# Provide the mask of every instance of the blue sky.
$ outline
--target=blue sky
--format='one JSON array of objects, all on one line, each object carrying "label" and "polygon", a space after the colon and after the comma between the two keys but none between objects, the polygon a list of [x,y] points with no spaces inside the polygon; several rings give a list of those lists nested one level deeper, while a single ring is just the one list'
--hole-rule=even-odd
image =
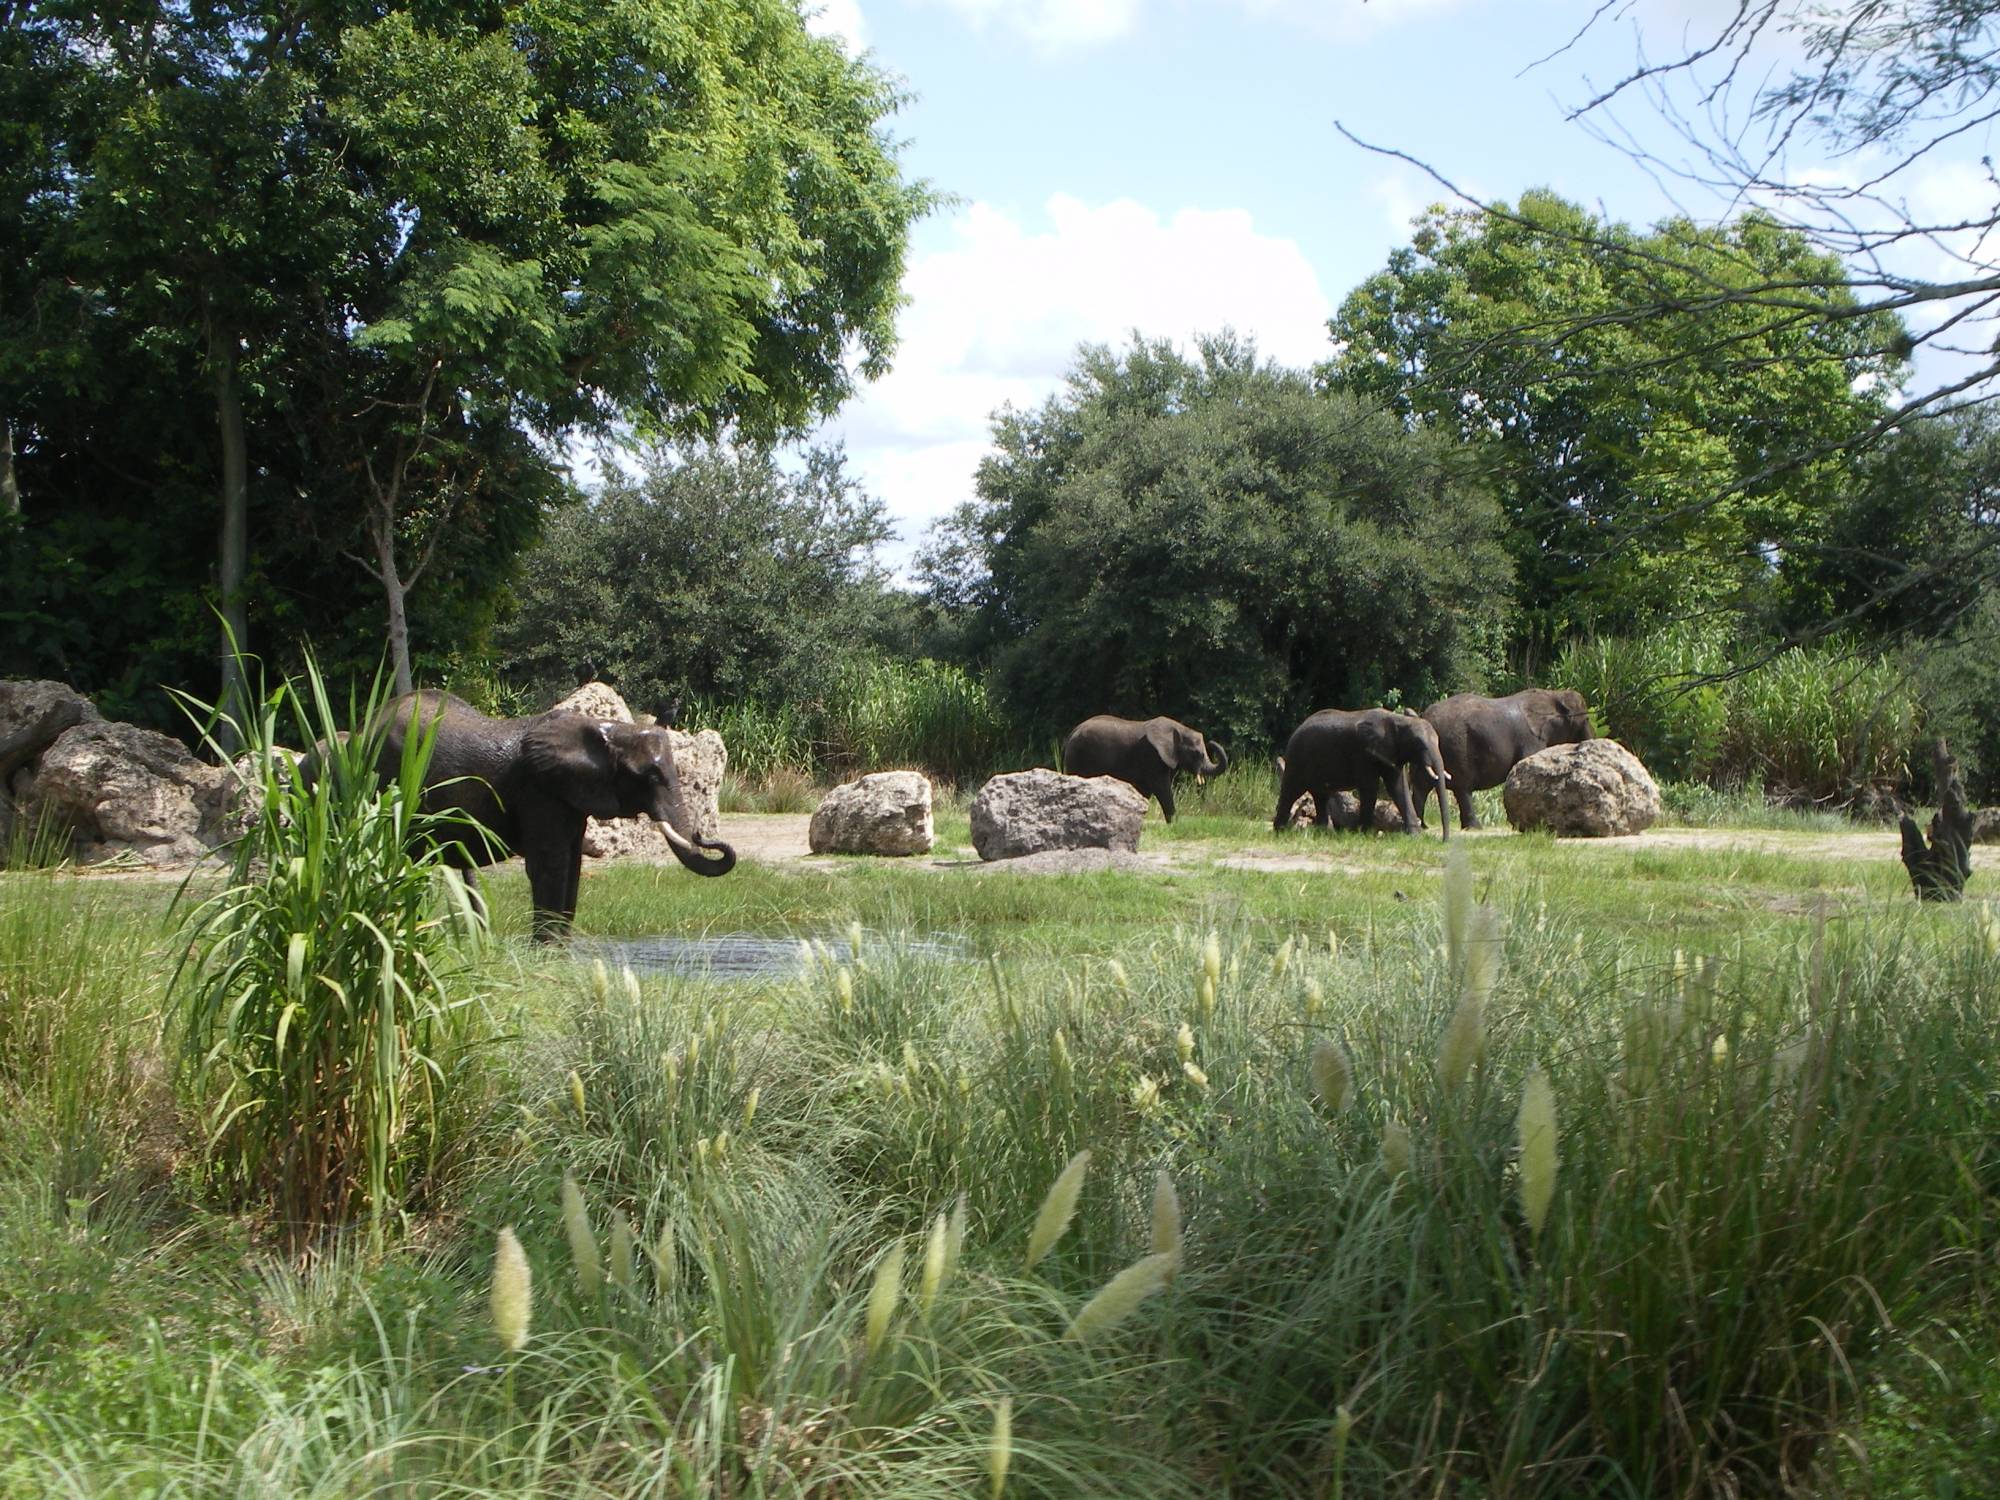
[{"label": "blue sky", "polygon": [[[1656,58],[1684,33],[1734,9],[1734,0],[1629,0],[1601,17],[1575,48],[1543,64],[1598,9],[1598,0],[826,0],[814,22],[903,79],[915,97],[895,121],[907,171],[961,200],[920,225],[913,237],[895,371],[860,394],[824,431],[846,443],[853,472],[887,503],[902,535],[886,554],[901,567],[929,522],[969,497],[996,407],[1035,405],[1058,388],[1080,341],[1123,342],[1130,330],[1179,339],[1228,324],[1283,362],[1304,365],[1327,352],[1324,321],[1343,296],[1407,239],[1410,217],[1444,193],[1415,168],[1351,146],[1333,124],[1421,158],[1482,199],[1544,185],[1632,222],[1651,222],[1676,206],[1632,160],[1563,114],[1634,64],[1639,17]],[[1926,167],[1912,193],[1939,202],[1976,189],[1978,141]],[[1662,134],[1649,111],[1635,102],[1619,118],[1657,147]],[[1711,217],[1715,206],[1688,200],[1682,206]]]}]

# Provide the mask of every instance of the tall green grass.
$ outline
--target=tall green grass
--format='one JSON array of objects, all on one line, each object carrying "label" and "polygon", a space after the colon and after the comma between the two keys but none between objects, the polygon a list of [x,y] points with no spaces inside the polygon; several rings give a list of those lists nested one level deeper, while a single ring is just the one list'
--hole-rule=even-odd
[{"label": "tall green grass", "polygon": [[856,662],[841,668],[821,696],[808,702],[694,702],[684,713],[685,722],[719,730],[728,746],[732,773],[746,781],[761,782],[782,771],[804,772],[820,780],[838,780],[872,770],[901,766],[922,769],[944,781],[957,782],[980,778],[1003,765],[1014,749],[1012,732],[992,704],[982,682],[954,666],[929,660]]},{"label": "tall green grass", "polygon": [[1894,790],[1917,760],[1923,728],[1919,706],[1902,670],[1885,658],[1867,656],[1837,641],[1791,650],[1740,676],[1730,676],[1732,656],[1719,636],[1681,624],[1641,639],[1594,639],[1573,643],[1559,656],[1548,675],[1551,683],[1578,689],[1591,703],[1598,730],[1622,741],[1661,778],[1760,788],[1773,800],[1806,805],[1835,805]]},{"label": "tall green grass", "polygon": [[[236,731],[251,764],[244,789],[247,821],[226,888],[188,912],[183,922],[190,948],[177,979],[172,1023],[187,1090],[204,1120],[207,1172],[233,1194],[265,1203],[295,1244],[308,1244],[329,1228],[364,1218],[378,1239],[441,1149],[453,1088],[465,1061],[475,1000],[453,986],[454,938],[479,924],[460,876],[445,866],[433,835],[442,829],[418,810],[431,735],[407,734],[397,777],[378,785],[376,763],[386,739],[383,682],[342,721],[310,661],[304,683],[280,683]],[[289,762],[280,739],[316,745],[308,767]]]}]

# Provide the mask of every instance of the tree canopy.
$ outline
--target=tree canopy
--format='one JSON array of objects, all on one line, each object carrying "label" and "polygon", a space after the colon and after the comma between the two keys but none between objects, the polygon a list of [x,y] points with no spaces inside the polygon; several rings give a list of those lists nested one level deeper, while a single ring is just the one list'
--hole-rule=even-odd
[{"label": "tree canopy", "polygon": [[261,569],[288,549],[271,525],[287,513],[314,535],[309,557],[351,556],[380,582],[399,669],[407,673],[404,596],[420,574],[462,545],[517,547],[560,486],[559,442],[586,433],[799,432],[886,364],[909,224],[929,206],[928,190],[904,180],[883,124],[901,98],[885,74],[806,31],[794,0],[645,0],[611,7],[514,0],[466,8],[428,4],[100,8],[31,6],[3,27],[10,126],[0,134],[0,221],[20,236],[0,324],[0,418],[15,440],[23,522],[45,551],[56,469],[139,360],[156,371],[146,394],[167,422],[197,430],[170,455],[95,474],[96,503],[146,515],[159,479],[213,496],[224,539],[214,577],[160,577],[160,593],[217,598],[243,633]]},{"label": "tree canopy", "polygon": [[[1507,515],[1525,626],[1541,647],[1581,628],[1633,630],[1722,608],[1768,616],[1846,499],[1849,444],[1879,421],[1900,368],[1901,326],[1887,314],[1855,318],[1835,261],[1759,213],[1710,229],[1675,220],[1647,234],[1601,220],[1551,193],[1534,191],[1512,206],[1429,210],[1386,267],[1349,295],[1329,325],[1337,352],[1319,371],[1325,385],[1383,400],[1409,420],[1465,440],[1485,455]],[[1731,288],[1784,277],[1810,306],[1780,321],[1727,295]]]},{"label": "tree canopy", "polygon": [[1495,503],[1442,438],[1406,430],[1390,411],[1353,396],[1322,397],[1305,374],[1260,361],[1252,348],[1224,335],[1201,340],[1193,356],[1139,337],[1124,351],[1086,346],[1061,393],[1033,412],[1006,410],[995,421],[996,454],[978,472],[979,503],[934,537],[921,569],[938,607],[971,615],[963,637],[970,652],[992,664],[999,687],[1025,729],[1052,736],[1092,713],[1171,714],[1217,734],[1276,739],[1314,708],[1407,701],[1481,684],[1494,669],[1505,632],[1510,579]]},{"label": "tree canopy", "polygon": [[888,602],[874,548],[890,534],[882,503],[860,492],[836,450],[813,449],[798,472],[785,472],[765,451],[708,446],[679,455],[655,450],[641,477],[612,474],[589,503],[563,512],[523,560],[516,607],[497,632],[498,665],[542,706],[586,679],[610,681],[638,708],[655,707],[683,694],[761,702],[809,701],[844,664],[868,652]]}]

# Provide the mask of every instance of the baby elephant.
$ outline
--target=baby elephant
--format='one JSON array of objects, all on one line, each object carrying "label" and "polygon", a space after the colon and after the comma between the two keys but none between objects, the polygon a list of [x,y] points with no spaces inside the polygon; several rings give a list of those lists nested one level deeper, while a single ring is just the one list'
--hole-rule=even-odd
[{"label": "baby elephant", "polygon": [[[1405,831],[1414,835],[1420,826],[1410,798],[1410,783],[1434,784],[1441,790],[1449,784],[1434,728],[1423,718],[1378,708],[1357,711],[1323,710],[1308,717],[1294,731],[1279,762],[1281,785],[1273,826],[1281,833],[1290,827],[1294,805],[1308,792],[1315,798],[1317,826],[1329,826],[1335,791],[1354,791],[1360,805],[1359,828],[1373,829],[1378,788],[1386,783],[1397,803]],[[1449,823],[1440,800],[1442,837],[1449,838]]]},{"label": "baby elephant", "polygon": [[1157,799],[1164,819],[1171,824],[1176,813],[1171,784],[1177,771],[1204,777],[1218,776],[1229,766],[1226,751],[1220,744],[1210,747],[1200,733],[1166,716],[1139,721],[1101,714],[1084,721],[1072,730],[1062,748],[1062,768],[1066,774],[1083,777],[1110,776],[1125,782],[1145,796]]}]

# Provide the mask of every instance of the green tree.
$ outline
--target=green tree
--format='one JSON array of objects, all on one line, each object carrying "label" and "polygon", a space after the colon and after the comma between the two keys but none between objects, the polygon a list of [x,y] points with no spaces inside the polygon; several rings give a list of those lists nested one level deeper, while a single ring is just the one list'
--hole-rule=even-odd
[{"label": "green tree", "polygon": [[498,631],[499,668],[526,696],[546,704],[592,678],[610,682],[638,708],[656,707],[684,694],[775,702],[817,697],[843,665],[869,652],[890,599],[874,550],[891,534],[883,505],[857,488],[837,450],[812,449],[797,472],[787,472],[763,449],[698,446],[682,454],[656,449],[637,480],[614,474],[587,503],[561,513],[523,559],[514,612]]},{"label": "green tree", "polygon": [[925,561],[938,605],[974,611],[967,640],[992,666],[1011,708],[1038,735],[1056,734],[1090,713],[1173,714],[1216,734],[1275,739],[1314,708],[1408,702],[1485,682],[1505,634],[1510,577],[1494,502],[1443,439],[1406,429],[1389,411],[1353,396],[1321,397],[1307,376],[1258,360],[1253,349],[1226,335],[1201,340],[1191,358],[1166,343],[1136,338],[1124,352],[1086,346],[1063,392],[1034,412],[1004,411],[995,422],[997,453],[978,472],[979,507],[936,536]]},{"label": "green tree", "polygon": [[[1347,298],[1329,326],[1337,352],[1319,371],[1325,385],[1384,400],[1408,420],[1467,440],[1485,456],[1507,515],[1525,628],[1534,655],[1580,627],[1627,632],[1720,609],[1763,614],[1787,588],[1786,563],[1813,546],[1849,491],[1844,449],[1877,424],[1900,366],[1901,328],[1891,315],[1831,317],[1854,307],[1837,285],[1839,264],[1766,217],[1750,213],[1717,230],[1675,220],[1644,234],[1598,218],[1549,192],[1531,192],[1513,207],[1427,211],[1408,246]],[[1781,319],[1732,291],[1776,278],[1808,288],[1809,307]]]},{"label": "green tree", "polygon": [[[794,0],[652,0],[604,8],[515,0],[476,7],[333,4],[112,9],[43,5],[8,18],[12,52],[34,65],[8,102],[81,99],[56,138],[19,141],[11,212],[33,222],[24,286],[63,287],[117,349],[171,348],[210,385],[216,449],[208,467],[225,517],[216,591],[240,638],[247,638],[252,492],[303,488],[317,534],[356,557],[380,585],[399,684],[411,681],[407,596],[473,516],[489,537],[522,536],[555,491],[560,443],[578,435],[706,431],[727,424],[756,435],[800,430],[886,364],[908,227],[931,200],[902,177],[882,123],[901,101],[886,75],[806,32]],[[39,387],[0,379],[0,403],[27,449],[40,440]],[[52,366],[73,340],[67,321],[10,320],[6,331]],[[23,509],[39,509],[24,456]]]}]

